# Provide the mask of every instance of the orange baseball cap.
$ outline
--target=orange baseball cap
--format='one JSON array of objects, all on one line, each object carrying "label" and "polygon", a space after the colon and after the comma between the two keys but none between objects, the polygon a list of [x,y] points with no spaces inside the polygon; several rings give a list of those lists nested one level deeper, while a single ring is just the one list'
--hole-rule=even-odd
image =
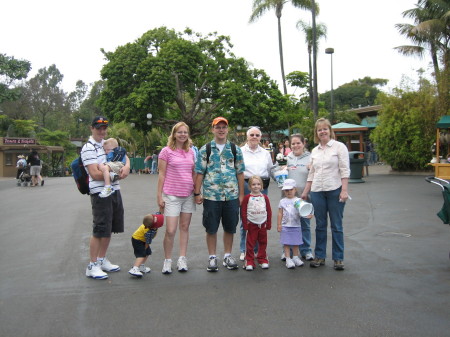
[{"label": "orange baseball cap", "polygon": [[212,123],[212,126],[214,126],[218,124],[220,122],[225,122],[228,126],[228,122],[227,119],[226,119],[223,117],[218,117],[214,119]]}]

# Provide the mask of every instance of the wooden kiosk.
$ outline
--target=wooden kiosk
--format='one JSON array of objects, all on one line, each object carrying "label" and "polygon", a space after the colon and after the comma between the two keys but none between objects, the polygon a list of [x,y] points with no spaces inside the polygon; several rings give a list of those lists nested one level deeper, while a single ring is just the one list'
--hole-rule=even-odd
[{"label": "wooden kiosk", "polygon": [[440,160],[440,155],[446,156],[450,156],[450,142],[447,142],[447,149],[446,153],[440,153],[441,141],[441,132],[446,131],[450,133],[450,115],[446,115],[441,117],[441,118],[436,125],[437,130],[436,131],[436,158],[437,162],[429,164],[434,167],[435,173],[435,177],[447,180],[450,180],[450,163],[447,162],[443,163],[439,162]]}]

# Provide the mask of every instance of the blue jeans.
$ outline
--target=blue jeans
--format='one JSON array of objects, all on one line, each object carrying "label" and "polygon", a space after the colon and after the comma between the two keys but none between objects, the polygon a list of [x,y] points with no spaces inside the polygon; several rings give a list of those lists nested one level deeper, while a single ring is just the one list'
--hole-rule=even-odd
[{"label": "blue jeans", "polygon": [[[242,222],[240,218],[239,222],[240,224],[240,232],[241,236],[240,245],[240,251],[241,253],[245,253],[246,249],[246,232],[243,228]],[[245,180],[244,182],[244,195],[246,195],[250,193],[249,186],[248,188],[248,184]],[[263,189],[261,192],[266,195],[267,195],[268,191],[268,189]],[[258,246],[256,243],[254,250],[256,253],[258,250]]]},{"label": "blue jeans", "polygon": [[311,253],[311,247],[310,249],[311,241],[311,234],[310,223],[310,219],[301,217],[301,226],[303,245],[302,243],[299,247],[301,256],[305,256],[306,254]]},{"label": "blue jeans", "polygon": [[315,258],[326,259],[327,237],[328,216],[329,216],[332,236],[332,260],[344,260],[344,247],[343,224],[342,222],[345,203],[339,201],[339,196],[341,192],[341,186],[338,189],[330,191],[316,192],[310,192],[311,200],[314,207],[314,213],[316,220],[316,235]]}]

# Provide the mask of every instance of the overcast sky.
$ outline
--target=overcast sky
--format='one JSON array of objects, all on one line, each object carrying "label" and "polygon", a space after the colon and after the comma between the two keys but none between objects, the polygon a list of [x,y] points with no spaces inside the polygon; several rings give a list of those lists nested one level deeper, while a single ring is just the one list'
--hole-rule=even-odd
[{"label": "overcast sky", "polygon": [[[110,0],[17,0],[2,2],[2,17],[0,21],[0,52],[19,59],[26,59],[32,63],[31,77],[38,69],[55,64],[64,76],[63,87],[66,91],[74,90],[76,81],[81,79],[88,84],[100,79],[99,71],[105,62],[99,48],[114,52],[116,47],[134,41],[147,31],[164,25],[181,32],[186,26],[204,34],[216,31],[221,34],[230,36],[234,53],[250,62],[255,68],[264,69],[279,85],[282,90],[278,48],[277,21],[274,11],[268,12],[255,23],[248,24],[253,0],[130,0],[126,1]],[[411,43],[399,35],[394,25],[398,23],[411,23],[411,21],[402,17],[402,12],[415,7],[417,0],[318,0],[321,10],[316,22],[325,24],[328,29],[328,38],[320,41],[318,56],[318,88],[320,93],[331,89],[331,57],[323,51],[328,47],[334,48],[333,63],[334,88],[351,81],[366,76],[389,79],[388,88],[399,86],[403,74],[416,80],[419,67],[429,71],[429,57],[422,60],[401,55],[392,48]],[[283,9],[282,28],[286,74],[296,70],[308,72],[308,55],[303,33],[295,28],[299,19],[310,22],[310,13],[294,8],[288,2]],[[293,93],[294,88],[289,88],[289,93]]]}]

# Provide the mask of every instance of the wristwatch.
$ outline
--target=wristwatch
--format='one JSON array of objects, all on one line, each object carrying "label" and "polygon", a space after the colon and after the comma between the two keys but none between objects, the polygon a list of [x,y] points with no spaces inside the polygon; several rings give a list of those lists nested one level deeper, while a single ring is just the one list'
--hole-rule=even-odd
[{"label": "wristwatch", "polygon": [[193,195],[195,196],[199,196],[201,194],[199,193],[195,193],[194,191]]}]

